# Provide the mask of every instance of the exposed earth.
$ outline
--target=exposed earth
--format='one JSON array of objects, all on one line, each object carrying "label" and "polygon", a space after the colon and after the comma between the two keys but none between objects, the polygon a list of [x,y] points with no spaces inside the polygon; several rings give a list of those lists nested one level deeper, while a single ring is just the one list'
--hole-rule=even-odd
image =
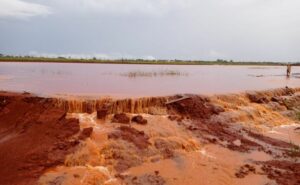
[{"label": "exposed earth", "polygon": [[207,96],[191,95],[118,100],[109,99],[95,100],[43,98],[27,93],[0,92],[0,185],[38,184],[43,185],[72,185],[76,184],[93,185],[117,185],[121,184],[136,185],[180,185],[184,184],[191,185],[296,185],[300,184],[300,90],[286,88],[275,90],[237,94]]}]

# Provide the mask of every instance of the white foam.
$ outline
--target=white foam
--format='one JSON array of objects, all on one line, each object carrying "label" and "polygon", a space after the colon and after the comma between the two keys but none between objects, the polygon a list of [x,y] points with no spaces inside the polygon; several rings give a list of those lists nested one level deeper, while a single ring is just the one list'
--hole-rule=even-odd
[{"label": "white foam", "polygon": [[71,116],[70,117],[79,119],[79,123],[80,123],[84,124],[83,123],[89,126],[94,127],[98,126],[96,117],[96,113],[91,114],[83,113],[73,113],[69,115]]},{"label": "white foam", "polygon": [[280,132],[274,130],[270,130],[269,132],[268,130],[268,133],[282,135],[287,135]]},{"label": "white foam", "polygon": [[213,156],[208,154],[206,150],[204,149],[199,150],[197,151],[204,156],[210,158],[215,159],[217,158]]},{"label": "white foam", "polygon": [[101,166],[95,166],[94,169],[96,169],[100,172],[107,176],[107,177],[111,178],[111,175],[107,167]]},{"label": "white foam", "polygon": [[300,124],[292,123],[294,124],[285,125],[281,125],[277,127],[274,128],[293,128],[300,127]]},{"label": "white foam", "polygon": [[88,168],[93,169],[98,171],[102,174],[105,175],[108,180],[105,181],[104,184],[109,184],[115,182],[117,182],[117,179],[112,176],[111,173],[107,167],[103,166],[87,166]]},{"label": "white foam", "polygon": [[112,178],[104,182],[104,184],[116,184],[117,180],[116,178]]}]

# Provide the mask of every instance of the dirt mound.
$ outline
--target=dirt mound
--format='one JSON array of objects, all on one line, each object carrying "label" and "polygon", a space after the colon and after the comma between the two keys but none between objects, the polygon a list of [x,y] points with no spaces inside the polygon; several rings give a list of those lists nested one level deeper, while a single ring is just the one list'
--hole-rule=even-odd
[{"label": "dirt mound", "polygon": [[[79,142],[77,139],[69,139],[80,131],[78,119],[65,119],[66,112],[53,106],[51,99],[40,98],[32,97],[28,94],[12,94],[4,93],[0,94],[1,106],[2,111],[0,113],[0,162],[2,166],[0,169],[1,183],[2,185],[19,184],[35,184],[40,175],[47,169],[56,165],[63,164],[65,156],[70,153]],[[86,137],[86,134],[82,139]]]},{"label": "dirt mound", "polygon": [[108,114],[108,109],[104,108],[97,110],[97,118],[100,119],[105,119]]},{"label": "dirt mound", "polygon": [[105,156],[105,165],[107,165],[115,169],[119,173],[123,172],[132,167],[134,167],[142,164],[143,162],[142,155],[143,157],[143,151],[139,150],[135,145],[128,145],[128,143],[124,143],[127,141],[120,140],[116,140],[116,141],[106,146],[101,150],[101,154]]},{"label": "dirt mound", "polygon": [[241,166],[238,172],[235,173],[235,176],[238,178],[243,178],[250,174],[251,173],[256,174],[256,168],[253,166],[248,164],[244,164],[246,165]]},{"label": "dirt mound", "polygon": [[148,140],[149,138],[143,131],[139,131],[134,128],[126,126],[121,126],[114,132],[109,134],[108,137],[110,139],[122,139],[132,143],[138,148],[140,149],[144,149],[148,148],[149,144],[150,144]]},{"label": "dirt mound", "polygon": [[260,103],[260,104],[264,103],[268,103],[270,100],[265,96],[261,94],[257,93],[248,93],[247,95],[250,101],[254,103]]},{"label": "dirt mound", "polygon": [[118,123],[129,124],[130,123],[130,119],[125,113],[121,113],[119,114],[115,114],[112,120],[112,122]]},{"label": "dirt mound", "polygon": [[288,161],[284,161],[272,160],[273,161],[262,162],[258,162],[263,165],[261,168],[266,174],[267,174],[268,178],[275,180],[279,185],[296,185],[300,184],[300,163],[297,163]]},{"label": "dirt mound", "polygon": [[136,124],[146,125],[148,121],[141,116],[142,115],[137,115],[138,116],[135,116],[132,118],[132,122],[138,123]]},{"label": "dirt mound", "polygon": [[247,131],[248,135],[258,140],[263,141],[263,142],[271,145],[276,147],[287,148],[292,148],[296,146],[291,143],[287,143],[287,142],[272,138],[268,137],[258,133],[250,132],[252,131]]},{"label": "dirt mound", "polygon": [[234,128],[230,125],[223,123],[216,122],[216,123],[205,121],[201,120],[203,121],[194,121],[190,124],[186,125],[184,125],[187,129],[191,131],[198,137],[209,142],[210,143],[219,144],[223,146],[232,150],[243,152],[248,152],[251,150],[263,150],[263,147],[259,144],[250,140],[245,137],[244,137],[243,133],[241,129]]},{"label": "dirt mound", "polygon": [[170,113],[173,114],[173,113],[182,115],[192,119],[208,119],[211,115],[216,114],[217,114],[224,111],[225,110],[221,107],[216,105],[211,104],[209,98],[208,98],[200,96],[190,96],[189,98],[181,100],[182,101],[176,101],[167,105],[167,107]]},{"label": "dirt mound", "polygon": [[175,150],[180,147],[184,147],[182,146],[177,146],[180,144],[170,141],[166,140],[159,138],[160,139],[156,139],[154,143],[155,148],[159,150],[161,154],[164,158],[165,159],[174,157],[174,150]]},{"label": "dirt mound", "polygon": [[78,138],[82,140],[86,138],[90,137],[93,131],[93,128],[91,127],[87,128],[84,128],[81,132]]},{"label": "dirt mound", "polygon": [[127,185],[162,185],[166,184],[165,180],[160,176],[159,175],[157,171],[156,170],[155,174],[146,174],[139,176],[127,176],[123,177],[124,181]]}]

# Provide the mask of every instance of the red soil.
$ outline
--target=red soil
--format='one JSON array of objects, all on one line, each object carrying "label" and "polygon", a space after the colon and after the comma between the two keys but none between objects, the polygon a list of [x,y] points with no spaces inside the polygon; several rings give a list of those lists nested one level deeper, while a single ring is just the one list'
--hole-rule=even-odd
[{"label": "red soil", "polygon": [[144,149],[148,148],[149,144],[150,144],[148,140],[149,138],[143,131],[139,131],[132,127],[125,126],[121,126],[114,132],[109,134],[108,137],[110,139],[122,139],[132,143],[138,148],[140,149]]},{"label": "red soil", "polygon": [[[53,100],[49,99],[33,97],[28,94],[16,94],[0,93],[0,163],[3,166],[0,169],[1,184],[35,184],[39,176],[49,168],[62,164],[66,155],[73,151],[79,140],[90,136],[93,131],[93,128],[86,128],[79,135],[79,124],[77,119],[65,119],[66,113],[62,110],[53,106]],[[247,161],[247,164],[242,165],[235,175],[238,178],[244,178],[249,174],[264,175],[281,185],[290,184],[300,184],[299,163],[287,159],[287,156],[296,158],[300,156],[299,151],[295,145],[276,139],[265,136],[254,131],[250,131],[244,127],[238,127],[232,124],[225,122],[214,122],[210,117],[224,111],[223,108],[215,105],[207,98],[199,96],[191,96],[191,98],[176,102],[167,105],[169,115],[169,119],[176,121],[181,126],[202,141],[220,145],[234,151],[242,153],[247,153],[253,151],[262,151],[270,155],[274,159],[267,161]],[[147,151],[151,148],[150,137],[145,133],[130,126],[130,117],[123,113],[114,115],[112,122],[128,124],[128,126],[120,126],[108,134],[108,138],[114,140],[123,140],[128,142],[132,150],[127,150],[126,146],[123,148],[113,144],[101,151],[103,153],[108,164],[114,164],[117,172],[123,172],[131,167],[142,165],[143,159],[135,156],[148,155]],[[166,184],[165,180],[157,173],[153,174],[148,174],[133,176],[128,175],[120,177],[125,183],[132,184]],[[170,143],[162,139],[158,139],[152,144],[165,159],[173,158],[176,147]],[[107,112],[103,111],[98,114],[98,118],[102,119],[106,117]],[[131,121],[138,122],[144,119],[139,115]],[[186,117],[191,120],[185,122]],[[136,155],[131,155],[133,151]]]},{"label": "red soil", "polygon": [[172,113],[179,114],[188,118],[195,119],[208,119],[211,115],[216,114],[217,114],[224,111],[224,109],[218,106],[212,104],[208,98],[200,96],[191,95],[190,98],[172,103],[167,105],[168,110],[172,115]]},{"label": "red soil", "polygon": [[146,125],[148,121],[141,116],[142,115],[137,115],[138,116],[135,116],[132,118],[132,122],[138,123],[136,124]]},{"label": "red soil", "polygon": [[117,123],[129,124],[130,123],[130,119],[125,113],[121,113],[119,114],[115,114],[112,120],[112,122]]},{"label": "red soil", "polygon": [[[0,95],[0,162],[1,166],[0,171],[1,183],[2,185],[25,184],[36,184],[38,179],[46,169],[62,164],[66,155],[73,151],[74,147],[80,142],[77,138],[70,138],[80,131],[78,119],[65,119],[66,112],[55,107],[51,99],[33,97],[28,94],[22,94],[6,93],[2,92]],[[80,139],[84,139],[90,132],[82,134]]]},{"label": "red soil", "polygon": [[277,160],[273,160],[271,161],[261,162],[263,165],[261,169],[267,174],[268,178],[275,180],[279,185],[299,185],[300,183],[300,163],[287,161],[282,160],[282,161]]}]

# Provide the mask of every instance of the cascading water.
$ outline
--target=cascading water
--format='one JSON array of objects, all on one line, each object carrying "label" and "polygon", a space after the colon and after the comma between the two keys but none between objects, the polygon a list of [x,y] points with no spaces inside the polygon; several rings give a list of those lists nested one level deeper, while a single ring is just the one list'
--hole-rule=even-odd
[{"label": "cascading water", "polygon": [[[174,99],[174,96],[170,96],[168,97],[150,97],[136,98],[118,99],[106,98],[108,97],[97,99],[92,99],[77,97],[73,98],[68,97],[64,98],[54,98],[55,105],[62,108],[68,112],[75,113],[84,113],[88,112],[89,113],[94,112],[100,109],[105,108],[107,109],[108,113],[112,114],[117,113],[151,113],[152,109],[166,108],[165,103],[169,101],[170,99]],[[235,101],[235,105],[248,105],[248,100],[247,93],[244,95],[241,94],[237,95],[219,95],[210,97],[213,99],[219,99],[218,103],[225,102],[232,103],[233,99]],[[285,96],[289,95],[290,91],[294,93],[299,92],[300,90],[299,88],[290,89],[284,88],[280,88],[282,89],[277,89],[265,91],[253,92],[255,94],[261,96],[268,97]]]},{"label": "cascading water", "polygon": [[107,108],[109,113],[113,114],[114,113],[119,113],[123,112],[128,113],[149,113],[151,109],[151,107],[154,108],[161,107],[165,107],[165,103],[168,101],[169,97],[146,97],[144,98],[115,100],[111,98],[104,98],[100,99],[88,100],[80,98],[76,98],[72,99],[68,98],[55,98],[54,101],[55,105],[62,108],[68,112],[77,113],[94,112],[98,110],[103,108]]}]

